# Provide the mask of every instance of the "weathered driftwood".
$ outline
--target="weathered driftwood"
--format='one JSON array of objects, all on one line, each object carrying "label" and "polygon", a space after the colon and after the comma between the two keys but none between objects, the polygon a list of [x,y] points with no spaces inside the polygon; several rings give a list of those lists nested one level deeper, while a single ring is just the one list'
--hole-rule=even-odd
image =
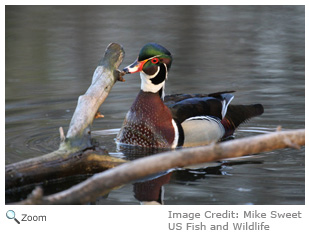
[{"label": "weathered driftwood", "polygon": [[97,111],[108,95],[112,87],[117,80],[122,80],[118,67],[121,63],[124,57],[124,50],[119,44],[111,43],[107,48],[103,57],[100,61],[93,75],[92,82],[85,94],[79,97],[77,106],[72,118],[67,135],[65,136],[62,128],[60,128],[60,137],[61,141],[59,149],[51,153],[38,157],[12,164],[6,166],[6,189],[23,185],[41,182],[59,177],[70,176],[75,174],[92,173],[116,166],[125,161],[108,156],[107,153],[92,145],[90,128]]},{"label": "weathered driftwood", "polygon": [[108,192],[113,188],[147,176],[153,174],[173,168],[214,161],[246,155],[269,151],[288,147],[299,148],[305,144],[305,129],[300,130],[286,131],[278,131],[274,133],[234,140],[207,146],[185,149],[162,153],[136,160],[126,163],[114,168],[95,175],[85,181],[66,190],[43,198],[40,190],[36,190],[34,199],[30,198],[17,204],[84,204],[88,202],[93,201],[98,197]]},{"label": "weathered driftwood", "polygon": [[127,161],[121,159],[109,156],[105,150],[94,147],[71,153],[68,151],[63,151],[61,150],[50,153],[38,158],[28,160],[9,165],[6,168],[6,183],[5,188],[8,189],[31,184],[39,183],[54,179],[66,177],[74,175],[91,174],[103,171],[117,166]]},{"label": "weathered driftwood", "polygon": [[116,81],[119,80],[119,71],[117,70],[122,61],[124,56],[124,52],[121,46],[115,43],[111,43],[108,47],[103,58],[100,62],[94,73],[91,85],[88,89],[84,95],[80,96],[78,100],[78,104],[71,120],[68,132],[66,136],[65,142],[68,143],[72,147],[84,148],[92,146],[91,141],[91,126],[95,116],[98,110],[101,105],[105,100]]}]

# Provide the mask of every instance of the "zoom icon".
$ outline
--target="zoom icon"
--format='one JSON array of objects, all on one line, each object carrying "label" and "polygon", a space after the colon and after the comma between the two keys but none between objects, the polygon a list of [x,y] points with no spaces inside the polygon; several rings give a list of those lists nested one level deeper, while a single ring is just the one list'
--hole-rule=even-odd
[{"label": "zoom icon", "polygon": [[9,219],[13,219],[17,222],[16,223],[20,224],[20,223],[15,217],[15,212],[12,210],[8,210],[6,214],[6,217]]}]

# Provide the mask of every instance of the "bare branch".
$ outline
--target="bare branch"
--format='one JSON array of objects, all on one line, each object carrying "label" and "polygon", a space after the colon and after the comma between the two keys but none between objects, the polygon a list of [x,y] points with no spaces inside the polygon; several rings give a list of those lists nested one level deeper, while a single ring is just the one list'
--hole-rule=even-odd
[{"label": "bare branch", "polygon": [[100,106],[104,102],[110,91],[113,86],[117,80],[123,80],[122,75],[119,71],[118,68],[122,61],[124,57],[124,50],[120,45],[115,43],[111,43],[106,49],[105,54],[103,58],[94,72],[91,85],[88,89],[85,94],[79,97],[77,106],[72,118],[66,138],[66,142],[72,147],[78,147],[81,149],[92,146],[91,141],[91,134],[90,129],[93,121]]},{"label": "bare branch", "polygon": [[[163,171],[177,167],[181,167],[200,163],[209,162],[251,154],[259,153],[277,149],[285,148],[295,145],[303,146],[305,143],[305,129],[289,131],[283,131],[246,138],[234,140],[207,146],[185,149],[162,153],[129,162],[95,175],[87,180],[64,191],[48,196],[42,198],[42,204],[84,204],[90,201],[94,201],[98,197],[108,192],[114,188],[119,186],[155,173]],[[292,143],[287,143],[287,139]]]},{"label": "bare branch", "polygon": [[[59,149],[51,153],[38,157],[12,164],[6,166],[6,189],[13,187],[17,187],[24,184],[37,183],[51,178],[59,176],[63,177],[75,174],[82,174],[86,169],[90,171],[89,173],[94,173],[94,169],[102,171],[110,167],[113,167],[124,162],[109,156],[99,148],[95,148],[91,142],[90,128],[94,119],[96,113],[108,95],[115,82],[122,79],[123,74],[118,69],[124,57],[124,51],[121,45],[114,43],[108,45],[103,58],[100,61],[93,75],[91,84],[85,94],[79,97],[77,106],[72,118],[66,138],[62,127],[59,128],[60,136],[60,145]],[[100,157],[94,158],[93,153]]]}]

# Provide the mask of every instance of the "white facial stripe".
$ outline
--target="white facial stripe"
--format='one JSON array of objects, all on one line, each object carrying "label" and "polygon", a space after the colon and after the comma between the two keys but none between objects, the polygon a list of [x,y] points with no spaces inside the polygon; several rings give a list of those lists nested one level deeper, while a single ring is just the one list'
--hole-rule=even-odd
[{"label": "white facial stripe", "polygon": [[146,74],[143,72],[140,73],[141,83],[141,90],[143,90],[145,92],[149,92],[156,93],[164,86],[165,82],[164,80],[162,83],[158,84],[157,85],[152,83],[150,79],[156,77],[160,70],[160,68],[159,66],[157,72],[153,75],[150,76]]},{"label": "white facial stripe", "polygon": [[166,77],[165,77],[167,81],[168,76],[168,72],[167,65],[164,63],[163,63],[165,67],[166,71]]},{"label": "white facial stripe", "polygon": [[152,79],[152,78],[156,77],[160,70],[160,67],[156,67],[158,68],[156,73],[152,75],[149,75],[147,74],[143,71],[141,71],[141,74],[144,74],[145,77],[146,75],[148,79]]},{"label": "white facial stripe", "polygon": [[156,58],[161,56],[163,55],[157,55],[152,57],[151,57],[148,59],[146,60],[152,60],[150,59]]}]

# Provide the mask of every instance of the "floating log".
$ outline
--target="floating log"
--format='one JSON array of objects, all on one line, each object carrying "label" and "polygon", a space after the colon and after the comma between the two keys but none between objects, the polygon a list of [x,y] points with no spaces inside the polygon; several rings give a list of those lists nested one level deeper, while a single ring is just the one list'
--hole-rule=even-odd
[{"label": "floating log", "polygon": [[[224,159],[236,157],[290,147],[295,148],[299,148],[305,144],[305,129],[299,130],[285,131],[278,131],[274,133],[266,134],[218,143],[206,146],[184,149],[161,153],[122,164],[116,167],[97,174],[78,184],[68,189],[58,193],[44,197],[34,193],[36,196],[34,201],[31,196],[26,200],[17,204],[84,204],[93,201],[100,196],[104,195],[114,188],[141,178],[160,172],[177,167],[181,167],[208,162],[218,161]],[[41,190],[37,189],[38,193]]]}]

